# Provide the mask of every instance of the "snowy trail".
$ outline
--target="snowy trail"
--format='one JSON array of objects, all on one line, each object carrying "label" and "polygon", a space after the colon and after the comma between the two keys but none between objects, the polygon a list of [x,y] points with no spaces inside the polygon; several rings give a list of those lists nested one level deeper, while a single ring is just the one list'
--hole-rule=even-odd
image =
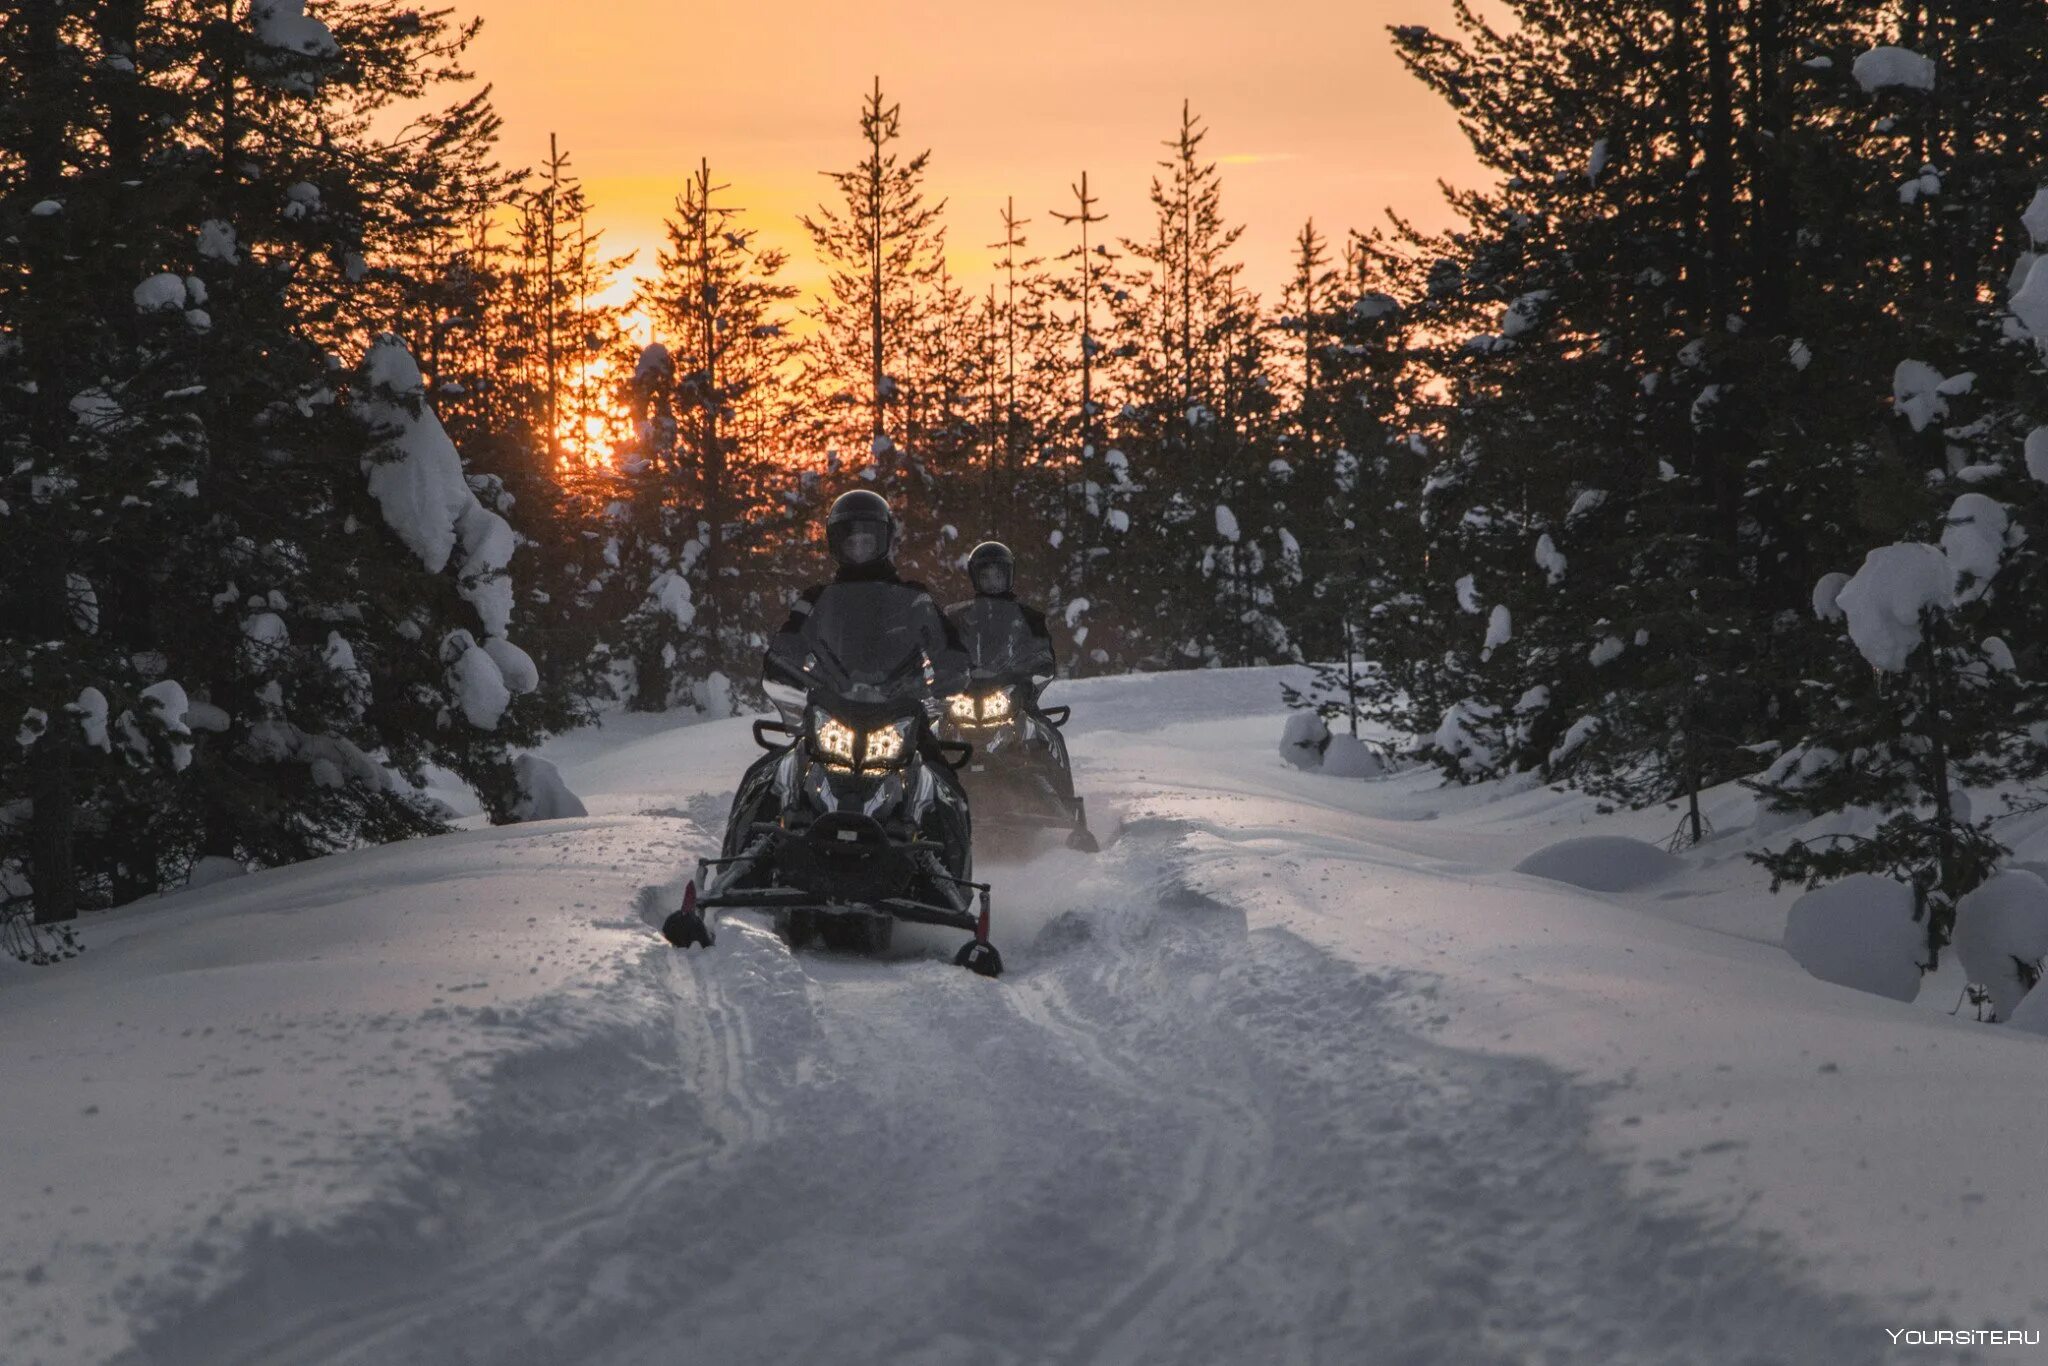
[{"label": "snowy trail", "polygon": [[471,1150],[500,1156],[436,1173],[431,1208],[450,1228],[408,1258],[392,1256],[389,1210],[368,1229],[277,1256],[264,1273],[146,1341],[138,1360],[238,1363],[657,1362],[690,1356],[719,1362],[1204,1362],[1730,1360],[1838,1360],[1846,1306],[1808,1292],[1749,1241],[1645,1208],[1586,1144],[1587,1098],[1539,1064],[1454,1053],[1415,1034],[1410,983],[1360,973],[1177,884],[1186,829],[1149,821],[1093,870],[1061,868],[1081,905],[1047,925],[1010,977],[993,986],[928,958],[880,962],[789,952],[761,928],[730,921],[713,956],[651,951],[636,967],[644,1003],[668,1033],[640,1027],[502,1078]]},{"label": "snowy trail", "polygon": [[1090,810],[1123,835],[1094,859],[1058,848],[1024,864],[988,867],[1009,974],[991,983],[947,964],[956,936],[906,929],[887,961],[789,950],[757,922],[728,917],[711,953],[670,951],[654,935],[751,749],[742,723],[676,729],[633,718],[556,751],[591,818],[469,833],[325,860],[111,917],[77,971],[0,982],[0,1096],[25,1096],[0,1243],[0,1360],[31,1366],[777,1363],[1858,1362],[1888,1358],[1884,1326],[2029,1322],[2048,1276],[2027,1202],[1985,1198],[2035,1179],[2039,1148],[2010,1140],[2048,1075],[2040,1042],[1813,983],[1774,943],[1782,918],[1743,859],[1740,793],[1717,798],[1716,823],[1737,833],[1636,894],[1604,895],[1510,871],[1526,854],[1593,826],[1654,837],[1664,814],[1612,818],[1546,790],[1456,792],[1415,777],[1357,784],[1282,768],[1272,674],[1250,673],[1068,684]]}]

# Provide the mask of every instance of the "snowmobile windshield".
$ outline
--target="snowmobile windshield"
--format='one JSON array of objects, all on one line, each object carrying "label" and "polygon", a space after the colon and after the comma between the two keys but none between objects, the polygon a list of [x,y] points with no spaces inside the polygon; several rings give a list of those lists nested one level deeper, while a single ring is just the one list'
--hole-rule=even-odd
[{"label": "snowmobile windshield", "polygon": [[923,637],[911,608],[912,595],[904,585],[884,581],[868,583],[837,583],[820,597],[806,625],[805,635],[818,662],[817,676],[823,687],[863,700],[888,700],[922,696],[925,690]]},{"label": "snowmobile windshield", "polygon": [[992,560],[977,567],[974,579],[975,588],[981,593],[995,595],[1009,591],[1011,584],[1011,571],[1008,565]]},{"label": "snowmobile windshield", "polygon": [[1014,603],[1000,599],[976,599],[951,613],[967,651],[975,677],[989,679],[1049,672],[1048,644],[1030,628],[1023,612]]}]

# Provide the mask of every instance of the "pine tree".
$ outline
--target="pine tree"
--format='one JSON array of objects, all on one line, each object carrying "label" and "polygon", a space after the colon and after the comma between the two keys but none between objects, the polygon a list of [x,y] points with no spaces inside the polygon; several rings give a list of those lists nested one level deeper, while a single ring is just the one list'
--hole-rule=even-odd
[{"label": "pine tree", "polygon": [[[893,147],[901,136],[901,105],[886,102],[878,77],[858,120],[867,152],[852,170],[826,173],[840,199],[800,219],[830,273],[827,288],[809,312],[816,329],[804,339],[805,375],[820,407],[820,439],[842,456],[859,446],[858,467],[873,465],[886,494],[915,466],[916,452],[900,453],[890,432],[890,408],[901,401],[901,377],[892,370],[906,359],[919,323],[923,292],[935,282],[944,261],[938,226],[944,203],[927,204],[923,187],[929,151],[906,158]],[[837,411],[844,417],[825,421],[824,414]],[[848,383],[851,376],[861,377],[857,389]]]}]

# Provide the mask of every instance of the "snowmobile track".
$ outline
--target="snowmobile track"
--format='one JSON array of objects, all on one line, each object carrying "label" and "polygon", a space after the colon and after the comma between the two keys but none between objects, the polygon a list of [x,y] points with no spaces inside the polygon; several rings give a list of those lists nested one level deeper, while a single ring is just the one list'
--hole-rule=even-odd
[{"label": "snowmobile track", "polygon": [[729,916],[711,953],[650,949],[623,987],[631,1007],[615,1031],[495,1077],[463,1145],[421,1158],[421,1179],[351,1225],[255,1247],[241,1282],[203,1306],[168,1307],[136,1363],[652,1365],[689,1357],[724,1363],[1170,1363],[1851,1361],[1877,1358],[1863,1310],[1811,1291],[1770,1248],[1628,1195],[1620,1168],[1590,1150],[1588,1094],[1548,1067],[1442,1048],[1417,1031],[1409,1005],[1428,984],[1354,969],[1185,886],[1189,826],[1143,821],[1072,886],[1076,904],[1013,952],[1012,973],[993,984],[934,960],[792,953],[764,927]]}]

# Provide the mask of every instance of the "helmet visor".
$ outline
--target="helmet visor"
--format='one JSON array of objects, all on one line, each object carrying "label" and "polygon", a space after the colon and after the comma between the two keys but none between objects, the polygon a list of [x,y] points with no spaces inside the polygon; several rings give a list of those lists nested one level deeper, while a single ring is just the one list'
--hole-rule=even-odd
[{"label": "helmet visor", "polygon": [[990,560],[976,567],[973,577],[974,585],[979,592],[986,594],[999,594],[1009,591],[1011,584],[1011,568],[1000,561]]},{"label": "helmet visor", "polygon": [[880,560],[886,553],[888,542],[887,529],[872,522],[852,523],[840,536],[838,544],[838,559],[847,566],[865,566]]}]

